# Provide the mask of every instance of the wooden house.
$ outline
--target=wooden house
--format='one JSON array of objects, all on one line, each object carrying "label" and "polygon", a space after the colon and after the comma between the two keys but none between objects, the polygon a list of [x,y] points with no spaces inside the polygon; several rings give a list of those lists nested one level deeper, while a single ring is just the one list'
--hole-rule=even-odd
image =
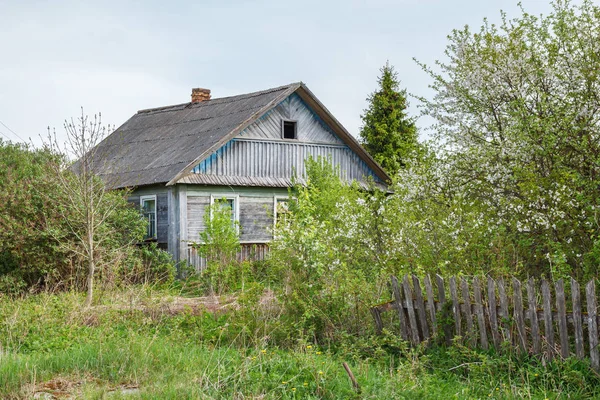
[{"label": "wooden house", "polygon": [[390,179],[383,170],[302,82],[257,92],[212,100],[208,89],[192,89],[192,102],[139,111],[98,145],[95,155],[95,169],[113,188],[134,187],[131,200],[140,206],[149,222],[148,237],[170,252],[176,260],[187,260],[200,268],[202,262],[190,244],[199,241],[206,207],[213,202],[225,199],[240,227],[240,240],[244,247],[264,251],[271,239],[278,202],[285,201],[294,174],[303,175],[305,158],[327,156],[339,167],[343,179],[366,183],[369,179],[384,186]]}]

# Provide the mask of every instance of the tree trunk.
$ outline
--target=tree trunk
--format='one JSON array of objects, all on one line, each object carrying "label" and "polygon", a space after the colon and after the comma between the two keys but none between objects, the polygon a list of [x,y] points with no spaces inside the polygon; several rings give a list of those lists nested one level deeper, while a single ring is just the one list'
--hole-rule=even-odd
[{"label": "tree trunk", "polygon": [[87,283],[87,294],[85,304],[85,308],[89,308],[91,306],[93,298],[93,289],[95,268],[94,247],[94,242],[93,235],[91,232],[88,236],[88,245],[89,251]]}]

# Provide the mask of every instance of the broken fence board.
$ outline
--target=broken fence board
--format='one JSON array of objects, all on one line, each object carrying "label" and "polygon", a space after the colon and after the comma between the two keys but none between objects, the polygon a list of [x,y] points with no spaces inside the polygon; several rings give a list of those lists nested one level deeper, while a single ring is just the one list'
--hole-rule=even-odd
[{"label": "broken fence board", "polygon": [[589,343],[591,364],[593,368],[597,370],[600,369],[600,357],[598,347],[598,336],[597,305],[595,286],[595,279],[592,279],[586,286],[586,297],[587,303],[588,323]]},{"label": "broken fence board", "polygon": [[541,286],[543,302],[544,324],[544,332],[546,340],[548,346],[547,353],[548,360],[552,360],[554,356],[555,351],[554,330],[553,320],[552,305],[552,298],[550,286],[546,280],[542,280]]},{"label": "broken fence board", "polygon": [[412,276],[413,282],[413,286],[415,294],[415,300],[419,323],[420,325],[422,337],[423,340],[428,340],[430,337],[429,328],[427,318],[427,314],[425,308],[425,304],[422,291],[418,277],[415,275]]},{"label": "broken fence board", "polygon": [[487,282],[488,309],[488,311],[490,322],[490,329],[493,343],[496,349],[499,349],[501,340],[499,334],[498,330],[497,307],[496,297],[495,290],[495,284],[494,280],[490,277],[488,277]]},{"label": "broken fence board", "polygon": [[471,307],[471,303],[468,284],[464,276],[461,280],[461,285],[463,300],[463,307],[465,315],[468,339],[471,346],[475,346],[476,342],[476,339],[473,324],[473,319]]},{"label": "broken fence board", "polygon": [[527,293],[529,308],[529,317],[531,328],[531,333],[533,345],[533,354],[541,354],[541,342],[537,309],[536,291],[534,278],[529,278],[527,285]]},{"label": "broken fence board", "polygon": [[461,315],[460,304],[457,291],[456,277],[451,277],[449,280],[449,288],[453,306],[453,310],[455,326],[455,336],[462,337],[461,324]]},{"label": "broken fence board", "polygon": [[573,327],[574,325],[575,344],[576,356],[581,359],[585,357],[584,342],[583,330],[582,321],[582,316],[580,294],[580,287],[577,281],[571,278],[572,309]]},{"label": "broken fence board", "polygon": [[510,317],[509,312],[508,301],[506,293],[504,279],[500,278],[497,283],[500,305],[500,310],[502,321],[502,330],[505,341],[512,343],[511,337],[510,322]]},{"label": "broken fence board", "polygon": [[435,301],[431,281],[429,275],[427,275],[424,280],[424,283],[427,296],[427,306],[432,324],[431,327],[434,337],[437,333],[437,323],[436,318]]},{"label": "broken fence board", "polygon": [[407,324],[407,320],[402,302],[402,298],[397,278],[395,276],[391,276],[391,281],[394,298],[395,303],[397,310],[400,322],[400,330],[402,339],[408,341],[409,337]]},{"label": "broken fence board", "polygon": [[568,334],[567,323],[565,298],[564,285],[563,279],[561,279],[555,283],[556,300],[557,312],[558,313],[557,317],[559,334],[561,349],[561,356],[564,358],[568,358],[570,353],[569,349]]},{"label": "broken fence board", "polygon": [[473,287],[475,303],[475,312],[477,319],[478,324],[479,332],[480,343],[483,349],[488,349],[489,345],[487,336],[485,318],[481,292],[481,287],[480,283],[479,278],[475,277],[473,283]]},{"label": "broken fence board", "polygon": [[517,279],[513,277],[513,297],[514,319],[516,327],[517,337],[517,342],[522,351],[527,351],[527,339],[526,335],[524,318],[523,313],[523,308],[522,295],[521,282]]},{"label": "broken fence board", "polygon": [[403,285],[405,302],[408,315],[409,325],[410,323],[409,332],[410,330],[411,339],[414,344],[420,344],[420,338],[415,312],[413,299],[413,295],[408,278],[408,275],[405,275],[403,281]]}]

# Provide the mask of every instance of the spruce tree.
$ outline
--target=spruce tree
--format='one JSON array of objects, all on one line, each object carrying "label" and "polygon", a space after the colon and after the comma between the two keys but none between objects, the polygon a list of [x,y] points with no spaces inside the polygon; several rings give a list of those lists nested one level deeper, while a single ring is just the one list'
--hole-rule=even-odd
[{"label": "spruce tree", "polygon": [[381,75],[378,79],[379,88],[367,98],[369,105],[362,116],[363,124],[360,134],[363,145],[376,161],[391,175],[395,175],[401,168],[405,167],[410,155],[420,147],[417,138],[417,130],[413,120],[406,113],[407,106],[406,91],[400,89],[397,74],[389,63],[380,69]]}]

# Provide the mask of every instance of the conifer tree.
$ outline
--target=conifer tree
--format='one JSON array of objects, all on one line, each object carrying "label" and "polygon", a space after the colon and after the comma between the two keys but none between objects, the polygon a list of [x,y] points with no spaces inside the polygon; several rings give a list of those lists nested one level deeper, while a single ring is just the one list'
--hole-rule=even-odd
[{"label": "conifer tree", "polygon": [[362,116],[363,124],[360,133],[361,140],[365,148],[373,157],[390,175],[394,175],[405,166],[410,155],[420,147],[417,138],[417,130],[413,120],[406,113],[407,106],[406,91],[400,89],[397,74],[389,63],[380,69],[381,75],[378,79],[379,88],[368,97],[369,105]]}]

